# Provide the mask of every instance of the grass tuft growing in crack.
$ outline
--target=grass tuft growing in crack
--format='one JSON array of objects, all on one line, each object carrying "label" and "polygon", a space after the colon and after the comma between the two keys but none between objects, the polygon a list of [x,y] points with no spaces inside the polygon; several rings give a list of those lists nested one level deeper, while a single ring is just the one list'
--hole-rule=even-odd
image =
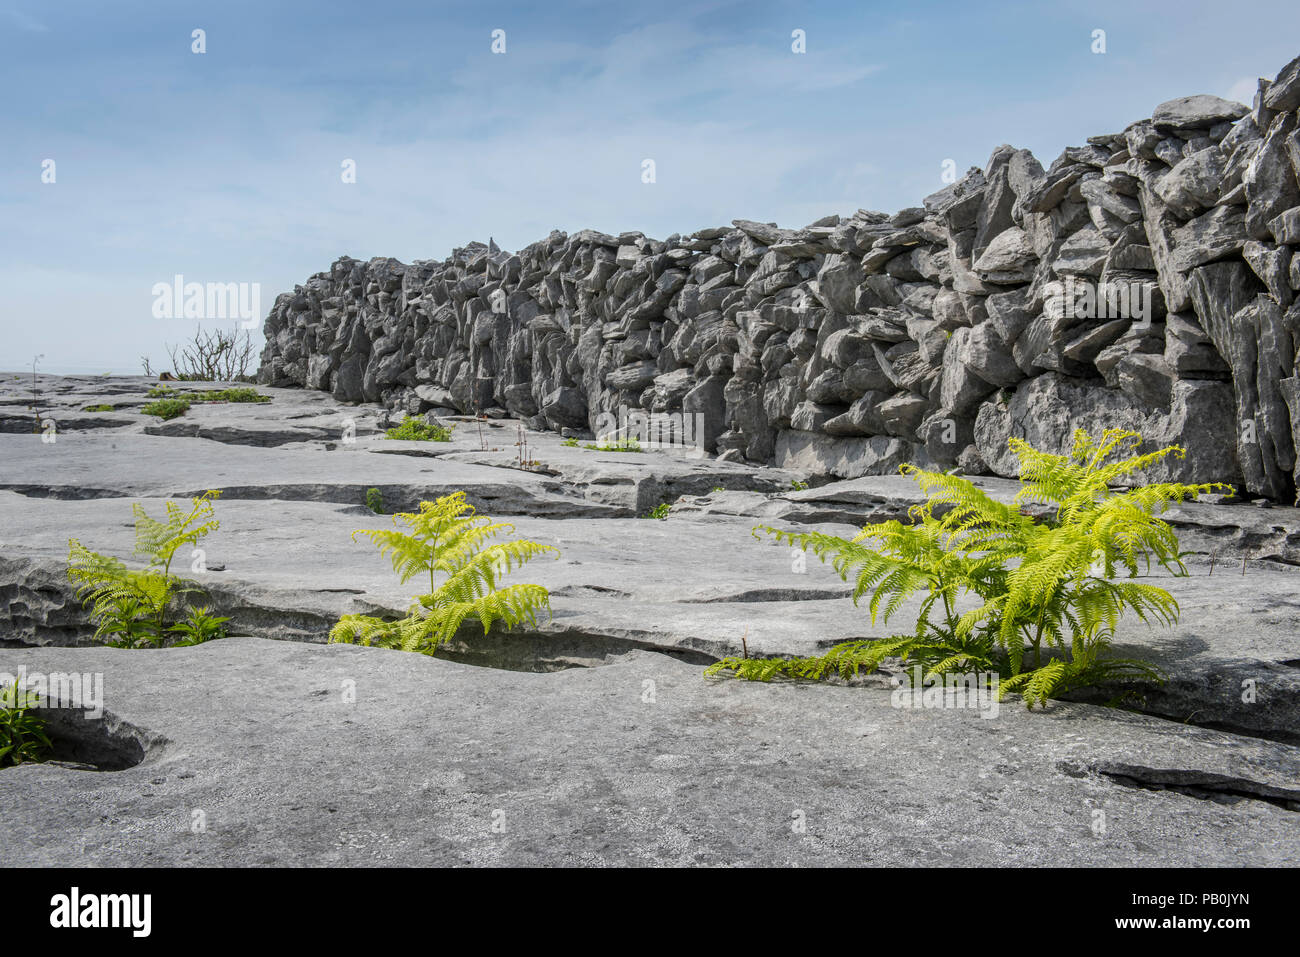
[{"label": "grass tuft growing in crack", "polygon": [[156,400],[143,406],[141,410],[142,414],[157,416],[165,421],[179,417],[189,410],[191,404],[189,398],[165,398]]},{"label": "grass tuft growing in crack", "polygon": [[429,424],[419,419],[407,415],[399,426],[386,430],[385,434],[388,439],[402,440],[447,442],[451,440],[451,428],[446,426]]},{"label": "grass tuft growing in crack", "polygon": [[595,443],[586,443],[582,448],[603,452],[625,452],[640,453],[644,451],[638,440],[633,437],[613,440],[605,440]]},{"label": "grass tuft growing in crack", "polygon": [[166,421],[184,414],[190,409],[193,403],[268,403],[272,399],[249,387],[233,387],[221,390],[214,390],[198,392],[180,392],[165,385],[161,385],[148,390],[146,397],[156,400],[142,407],[142,413],[157,416]]}]

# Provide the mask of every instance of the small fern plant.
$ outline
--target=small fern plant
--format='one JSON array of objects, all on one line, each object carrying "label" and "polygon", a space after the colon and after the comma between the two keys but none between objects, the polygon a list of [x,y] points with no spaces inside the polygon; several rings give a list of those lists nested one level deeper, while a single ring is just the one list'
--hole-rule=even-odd
[{"label": "small fern plant", "polygon": [[[134,557],[146,559],[145,569],[129,569],[122,560],[89,550],[76,539],[69,539],[68,579],[76,586],[77,598],[88,607],[91,619],[96,624],[95,639],[116,647],[136,648],[162,645],[170,631],[182,634],[191,640],[197,636],[192,628],[167,626],[176,595],[199,590],[196,584],[172,574],[171,566],[176,553],[184,545],[193,546],[220,525],[214,516],[212,503],[221,492],[209,491],[193,499],[188,511],[179,503],[168,500],[163,520],[151,518],[139,503],[133,504],[136,536]],[[199,625],[204,640],[220,636],[223,619],[212,619],[216,624]],[[192,609],[185,622],[193,626],[196,620]],[[203,622],[208,611],[204,607],[198,621]]]},{"label": "small fern plant", "polygon": [[526,623],[536,626],[539,612],[550,612],[549,590],[537,584],[500,585],[505,576],[534,558],[552,552],[558,560],[558,548],[525,540],[496,541],[502,536],[513,533],[515,526],[478,515],[463,491],[419,504],[419,513],[396,513],[393,521],[407,530],[357,530],[352,536],[365,535],[388,557],[403,583],[427,574],[429,592],[416,596],[406,616],[393,622],[368,615],[343,615],[330,633],[329,641],[378,646],[434,654],[440,645],[452,639],[466,618],[477,618],[486,633],[496,621],[511,627]]},{"label": "small fern plant", "polygon": [[[1152,584],[1115,579],[1122,570],[1130,580],[1154,563],[1177,575],[1187,575],[1173,528],[1158,516],[1170,504],[1229,487],[1217,483],[1195,484],[1162,483],[1113,492],[1111,486],[1184,450],[1176,446],[1139,454],[1142,438],[1135,432],[1110,428],[1097,439],[1078,429],[1068,456],[1037,451],[1020,439],[1010,439],[1023,485],[1012,504],[998,503],[965,478],[904,466],[927,495],[927,501],[910,509],[911,525],[896,520],[869,525],[851,541],[816,532],[798,533],[762,526],[755,529],[830,562],[845,580],[855,575],[854,603],[868,594],[872,622],[890,620],[914,594],[921,596],[915,629],[909,634],[839,644],[823,656],[789,659],[726,658],[709,667],[705,675],[730,674],[751,679],[847,677],[876,670],[886,657],[922,664],[925,676],[995,669],[1002,674],[998,697],[1016,691],[1029,707],[1076,688],[1111,682],[1160,681],[1159,671],[1143,661],[1106,656],[1120,616],[1130,612],[1146,623],[1170,626],[1178,621],[1179,605],[1167,591]],[[1032,503],[1056,507],[1046,520],[1037,521],[1022,508]],[[975,606],[962,613],[958,605],[973,597]]]},{"label": "small fern plant", "polygon": [[44,721],[33,711],[41,706],[38,694],[22,688],[17,680],[0,685],[0,768],[42,760],[52,748],[52,743],[46,730]]}]

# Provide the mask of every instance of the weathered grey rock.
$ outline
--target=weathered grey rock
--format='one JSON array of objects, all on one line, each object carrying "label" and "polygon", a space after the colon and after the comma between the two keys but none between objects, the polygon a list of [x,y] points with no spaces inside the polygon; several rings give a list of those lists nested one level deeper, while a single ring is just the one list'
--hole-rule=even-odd
[{"label": "weathered grey rock", "polygon": [[1297,174],[1290,161],[1287,147],[1289,138],[1297,129],[1296,113],[1281,113],[1273,120],[1261,145],[1242,175],[1248,202],[1245,220],[1245,230],[1251,238],[1262,240],[1274,239],[1268,224],[1287,210],[1300,205],[1300,187],[1297,183]]},{"label": "weathered grey rock", "polygon": [[1202,94],[1177,98],[1160,104],[1153,112],[1151,122],[1158,129],[1183,129],[1195,127],[1208,127],[1225,120],[1235,120],[1250,112],[1246,106],[1214,96]]},{"label": "weathered grey rock", "polygon": [[1222,378],[1227,376],[1230,369],[1194,316],[1171,314],[1166,317],[1167,332],[1165,358],[1169,365],[1178,376],[1186,378]]},{"label": "weathered grey rock", "polygon": [[1251,240],[1243,248],[1243,257],[1255,273],[1265,284],[1270,294],[1278,304],[1284,308],[1290,305],[1294,297],[1288,278],[1289,269],[1292,259],[1292,251],[1287,245],[1280,246],[1270,243],[1263,243]]},{"label": "weathered grey rock", "polygon": [[[0,832],[12,865],[293,865],[297,866],[879,864],[1137,865],[1290,864],[1296,851],[1290,811],[1260,799],[1223,803],[1123,784],[1256,794],[1286,805],[1297,771],[1291,748],[1085,704],[1058,704],[1045,716],[1007,706],[994,721],[967,710],[894,708],[888,688],[818,688],[812,711],[807,688],[700,681],[698,666],[643,651],[607,666],[535,676],[350,646],[323,647],[240,638],[159,654],[53,649],[21,653],[31,669],[104,673],[108,717],[96,726],[67,717],[68,736],[92,753],[115,741],[141,758],[136,765],[97,777],[89,791],[82,771],[36,764],[5,771],[0,784],[8,808]],[[941,847],[913,839],[918,813],[978,818],[991,810],[997,830],[969,827]],[[788,833],[793,809],[803,812],[808,839],[755,841],[754,833]],[[736,734],[701,733],[700,714],[740,729]],[[1108,810],[1105,841],[1088,830],[1094,806]],[[862,780],[876,781],[870,816],[859,805]],[[194,808],[204,809],[207,827],[197,835],[187,826]],[[354,704],[338,690],[345,681],[359,689]],[[900,748],[928,759],[899,765]],[[375,818],[374,794],[386,794],[382,819]],[[338,768],[348,767],[350,786],[338,787]]]},{"label": "weathered grey rock", "polygon": [[1217,146],[1200,151],[1178,162],[1156,185],[1156,190],[1169,208],[1184,219],[1188,219],[1215,205],[1220,196],[1220,185],[1224,174],[1225,162]]},{"label": "weathered grey rock", "polygon": [[1012,357],[1010,348],[1001,335],[998,328],[991,320],[973,328],[953,345],[956,356],[965,366],[986,382],[993,386],[1006,387],[1014,385],[1026,377]]},{"label": "weathered grey rock", "polygon": [[1145,406],[1158,409],[1168,409],[1171,401],[1171,392],[1175,377],[1171,364],[1161,355],[1135,353],[1122,358],[1117,365],[1116,370],[1119,388]]},{"label": "weathered grey rock", "polygon": [[878,435],[865,438],[840,438],[786,429],[778,434],[775,452],[775,461],[778,467],[790,471],[849,478],[872,474],[884,474],[897,471],[898,467],[911,459],[913,450],[911,444],[899,439]]},{"label": "weathered grey rock", "polygon": [[1268,227],[1270,232],[1277,243],[1284,243],[1293,246],[1300,245],[1300,206],[1296,206],[1283,212],[1269,222]]},{"label": "weathered grey rock", "polygon": [[1052,264],[1053,271],[1060,276],[1069,275],[1099,277],[1101,273],[1111,246],[1096,228],[1089,227],[1073,234],[1061,247],[1058,256]]},{"label": "weathered grey rock", "polygon": [[1239,252],[1245,244],[1244,216],[1241,208],[1234,206],[1221,206],[1191,220],[1185,225],[1174,230],[1173,267],[1185,273],[1198,266],[1228,258]]},{"label": "weathered grey rock", "polygon": [[1000,284],[1017,284],[1026,282],[1032,277],[1037,258],[1023,230],[1013,226],[994,237],[985,250],[975,262],[974,269],[984,281]]},{"label": "weathered grey rock", "polygon": [[1241,476],[1235,462],[1222,456],[1218,450],[1233,442],[1237,433],[1232,392],[1226,383],[1210,381],[1175,381],[1167,411],[1154,409],[1120,391],[1104,388],[1100,384],[1049,373],[1022,383],[1006,402],[997,396],[980,407],[975,428],[976,445],[991,469],[998,475],[1014,476],[1017,463],[1007,448],[1007,439],[1014,434],[1035,447],[1067,454],[1076,427],[1098,433],[1103,426],[1133,429],[1154,445],[1181,444],[1187,451],[1186,459],[1167,459],[1147,474],[1150,481],[1207,481],[1240,482]]},{"label": "weathered grey rock", "polygon": [[965,358],[969,353],[976,362],[984,361],[979,342],[973,347],[969,344],[974,331],[969,328],[955,330],[945,354],[940,385],[940,405],[961,414],[973,412],[983,398],[996,387],[967,365]]}]

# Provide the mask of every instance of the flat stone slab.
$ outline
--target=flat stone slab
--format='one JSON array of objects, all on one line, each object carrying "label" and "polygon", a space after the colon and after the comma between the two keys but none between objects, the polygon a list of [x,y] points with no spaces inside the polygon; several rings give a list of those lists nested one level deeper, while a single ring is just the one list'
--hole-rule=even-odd
[{"label": "flat stone slab", "polygon": [[[31,433],[51,421],[58,433],[111,432],[204,438],[223,443],[264,446],[310,441],[336,442],[346,435],[361,437],[377,434],[383,410],[376,405],[347,405],[334,402],[327,394],[257,386],[256,391],[271,398],[271,403],[195,402],[183,416],[166,421],[141,411],[152,400],[146,393],[162,385],[180,396],[234,387],[249,388],[248,383],[171,381],[163,382],[144,376],[55,376],[24,373],[0,372],[0,432]],[[112,411],[87,411],[90,406],[112,405]]]},{"label": "flat stone slab", "polygon": [[[658,649],[700,665],[730,655],[814,655],[842,641],[896,634],[911,629],[920,599],[910,600],[891,621],[871,622],[866,607],[851,604],[851,588],[827,565],[753,533],[749,521],[698,521],[674,516],[666,520],[511,518],[517,535],[558,547],[561,558],[534,560],[515,580],[539,583],[552,591],[553,617],[525,634],[483,636],[479,625],[467,624],[449,653],[463,660],[529,671],[601,664],[636,649]],[[1296,599],[1300,572],[1272,562],[1249,563],[1245,580],[1235,567],[1192,558],[1187,578],[1159,572],[1147,579],[1169,590],[1182,606],[1181,622],[1172,629],[1151,629],[1132,617],[1120,620],[1115,653],[1151,659],[1170,675],[1169,684],[1147,692],[1145,708],[1173,717],[1300,741],[1300,599]],[[319,642],[343,613],[402,614],[417,587],[400,585],[389,564],[368,541],[351,539],[355,529],[391,527],[391,519],[358,507],[315,502],[220,500],[215,507],[223,526],[203,542],[205,573],[194,575],[238,633]],[[132,546],[131,500],[112,498],[61,502],[0,491],[0,640],[66,645],[87,643],[92,630],[66,579],[67,538],[76,537],[93,550],[127,556]],[[845,537],[855,533],[850,526],[810,526]],[[162,513],[163,501],[140,499],[148,512]]]},{"label": "flat stone slab", "polygon": [[499,514],[620,514],[618,508],[586,500],[581,494],[539,473],[474,465],[447,460],[373,454],[363,450],[262,448],[190,438],[72,433],[47,443],[36,435],[0,434],[0,488],[29,496],[62,499],[133,497],[191,497],[211,488],[222,491],[224,499],[285,500],[363,505],[367,488],[378,487],[392,509],[415,509],[420,501],[467,489],[467,497],[482,509]]},{"label": "flat stone slab", "polygon": [[[1010,699],[988,720],[970,709],[895,709],[889,688],[899,664],[847,685],[703,681],[703,666],[726,655],[810,655],[842,641],[910,631],[918,602],[874,625],[832,569],[752,531],[760,523],[851,537],[862,523],[902,517],[921,498],[911,478],[879,475],[796,490],[797,473],[725,463],[676,450],[597,452],[546,433],[520,433],[518,422],[453,417],[450,443],[388,441],[382,409],[335,404],[326,394],[267,389],[271,404],[201,405],[165,424],[137,412],[151,380],[47,379],[43,403],[59,424],[52,443],[31,432],[11,376],[0,379],[0,669],[103,671],[110,718],[90,724],[58,709],[50,718],[65,742],[64,762],[0,771],[0,843],[7,863],[285,863],[1232,864],[1293,863],[1300,840],[1300,641],[1295,509],[1197,503],[1170,511],[1189,556],[1189,578],[1151,577],[1181,602],[1182,623],[1166,631],[1122,621],[1115,651],[1152,660],[1171,677],[1125,711],[1072,700],[1032,714]],[[402,614],[417,586],[402,586],[375,547],[351,532],[391,524],[360,504],[373,486],[393,512],[462,488],[481,510],[562,551],[514,576],[550,588],[554,617],[533,629],[485,634],[472,623],[437,658],[321,643],[342,613]],[[66,580],[67,539],[125,558],[133,545],[133,502],[158,515],[166,499],[190,496],[217,487],[220,529],[204,540],[197,580],[240,637],[193,648],[133,651],[88,647],[92,628]],[[1017,484],[979,478],[993,496],[1009,500]],[[672,506],[665,521],[635,517],[666,501]],[[344,681],[356,681],[357,703],[343,704]],[[190,831],[194,810],[204,811],[206,832]],[[1105,811],[1106,833],[1094,835],[1095,811]],[[102,401],[122,406],[101,414],[83,410]],[[506,831],[493,832],[493,811],[505,813]]]},{"label": "flat stone slab", "polygon": [[489,670],[387,650],[228,638],[187,650],[44,649],[0,650],[0,669],[102,673],[106,714],[102,723],[63,717],[85,763],[112,738],[144,759],[125,770],[99,772],[38,764],[0,771],[0,844],[10,865],[662,865],[1072,865],[1287,866],[1300,860],[1300,769],[1300,750],[1081,704],[1055,703],[1044,713],[1008,706],[987,719],[977,710],[895,708],[888,690],[704,681],[696,667],[646,652],[607,667],[542,675]]}]

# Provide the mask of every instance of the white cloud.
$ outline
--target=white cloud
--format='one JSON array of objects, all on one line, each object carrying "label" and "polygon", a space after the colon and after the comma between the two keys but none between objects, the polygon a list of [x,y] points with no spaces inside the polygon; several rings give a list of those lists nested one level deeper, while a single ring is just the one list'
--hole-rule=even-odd
[{"label": "white cloud", "polygon": [[1227,99],[1248,105],[1252,104],[1258,85],[1258,79],[1251,77],[1242,77],[1231,86],[1226,94]]},{"label": "white cloud", "polygon": [[35,33],[41,33],[48,32],[49,28],[29,15],[11,7],[7,7],[3,12],[9,21],[21,31]]}]

